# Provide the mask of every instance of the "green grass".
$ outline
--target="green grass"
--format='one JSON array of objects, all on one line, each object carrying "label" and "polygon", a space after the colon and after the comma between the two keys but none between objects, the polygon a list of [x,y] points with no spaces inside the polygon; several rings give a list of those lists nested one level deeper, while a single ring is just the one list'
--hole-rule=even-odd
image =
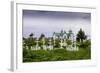
[{"label": "green grass", "polygon": [[79,48],[79,51],[68,51],[64,49],[60,49],[50,50],[33,50],[35,51],[31,50],[24,50],[23,55],[23,62],[36,62],[49,61],[58,61],[71,60],[78,60],[91,59],[91,50],[88,48]]}]

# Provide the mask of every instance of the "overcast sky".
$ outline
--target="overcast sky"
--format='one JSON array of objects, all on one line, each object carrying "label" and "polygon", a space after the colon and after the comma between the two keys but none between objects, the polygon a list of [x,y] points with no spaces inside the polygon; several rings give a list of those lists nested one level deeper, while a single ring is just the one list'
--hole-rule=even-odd
[{"label": "overcast sky", "polygon": [[42,34],[41,33],[45,34],[46,37],[51,37],[54,31],[55,32],[60,32],[62,29],[66,31],[67,32],[71,29],[75,35],[76,35],[80,28],[81,28],[85,31],[86,35],[89,35],[90,37],[91,27],[91,15],[90,13],[86,13],[72,12],[64,12],[48,11],[41,11],[27,10],[23,10],[23,37],[28,37],[30,33],[34,33],[35,38],[36,37],[38,37]]}]

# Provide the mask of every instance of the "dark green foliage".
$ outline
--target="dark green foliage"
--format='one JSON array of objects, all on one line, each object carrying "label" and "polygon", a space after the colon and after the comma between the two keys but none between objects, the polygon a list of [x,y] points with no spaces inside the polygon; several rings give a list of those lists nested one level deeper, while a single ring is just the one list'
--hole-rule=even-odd
[{"label": "dark green foliage", "polygon": [[83,41],[85,42],[79,43],[79,47],[82,48],[91,48],[91,42],[92,41],[88,40]]},{"label": "dark green foliage", "polygon": [[83,42],[83,39],[84,41],[87,37],[85,34],[85,33],[81,28],[78,32],[77,37],[78,38],[76,38],[78,42]]},{"label": "dark green foliage", "polygon": [[57,48],[60,47],[60,41],[61,40],[57,39],[55,41],[55,46],[53,47]]},{"label": "dark green foliage", "polygon": [[42,33],[39,38],[39,40],[40,40],[46,36]]},{"label": "dark green foliage", "polygon": [[71,40],[67,40],[67,44],[70,45],[72,44],[72,41]]},{"label": "dark green foliage", "polygon": [[24,47],[28,46],[29,50],[32,46],[36,45],[35,38],[33,38],[33,35],[35,34],[31,33],[28,38],[24,38],[23,36],[23,45]]}]

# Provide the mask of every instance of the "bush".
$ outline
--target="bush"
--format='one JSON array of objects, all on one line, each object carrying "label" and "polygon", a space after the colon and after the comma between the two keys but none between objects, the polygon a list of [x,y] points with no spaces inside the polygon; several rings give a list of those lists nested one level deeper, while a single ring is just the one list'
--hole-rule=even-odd
[{"label": "bush", "polygon": [[87,40],[85,41],[81,43],[80,43],[79,47],[82,48],[90,48],[91,47],[91,43],[90,40]]},{"label": "bush", "polygon": [[67,44],[70,45],[72,44],[72,41],[71,40],[67,40]]}]

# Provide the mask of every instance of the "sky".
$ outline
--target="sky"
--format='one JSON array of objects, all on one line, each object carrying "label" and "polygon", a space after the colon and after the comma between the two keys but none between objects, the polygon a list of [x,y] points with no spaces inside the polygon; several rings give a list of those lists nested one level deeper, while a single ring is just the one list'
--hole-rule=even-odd
[{"label": "sky", "polygon": [[55,32],[60,32],[61,30],[65,30],[67,33],[69,30],[73,30],[72,31],[74,34],[75,36],[80,29],[81,27],[82,29],[85,33],[86,35],[91,36],[91,13],[73,12],[62,12],[58,11],[60,12],[56,11],[40,11],[36,10],[38,11],[34,10],[23,10],[23,17],[22,15],[23,21],[23,37],[28,37],[30,33],[33,33],[35,37],[40,37],[40,36],[42,33],[45,34],[46,37],[52,37],[54,31]]}]

